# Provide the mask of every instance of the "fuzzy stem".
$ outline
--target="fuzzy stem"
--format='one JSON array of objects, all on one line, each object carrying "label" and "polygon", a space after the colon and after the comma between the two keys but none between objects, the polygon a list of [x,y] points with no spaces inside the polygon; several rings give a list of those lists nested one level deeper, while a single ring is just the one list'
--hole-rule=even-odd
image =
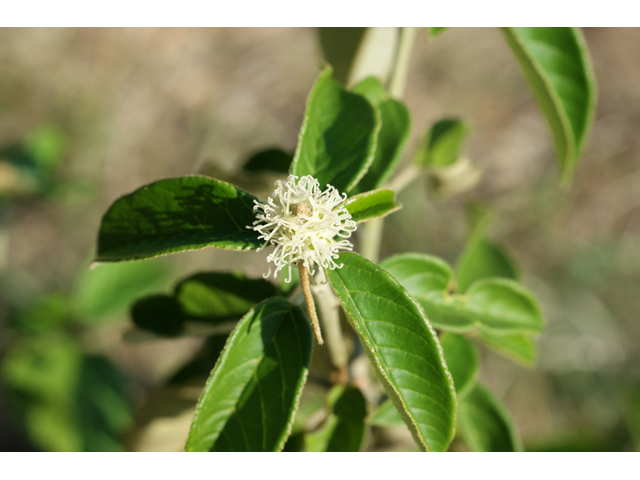
[{"label": "fuzzy stem", "polygon": [[318,319],[313,298],[310,287],[309,276],[308,272],[302,261],[298,261],[298,266],[300,277],[300,282],[305,304],[315,336],[321,346],[324,342],[322,336]]}]

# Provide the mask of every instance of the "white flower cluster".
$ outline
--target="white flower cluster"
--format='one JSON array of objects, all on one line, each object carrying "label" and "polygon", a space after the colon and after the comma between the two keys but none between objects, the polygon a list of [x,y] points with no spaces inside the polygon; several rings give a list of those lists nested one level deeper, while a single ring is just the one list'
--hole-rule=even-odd
[{"label": "white flower cluster", "polygon": [[[346,208],[335,208],[346,199],[346,194],[340,195],[337,189],[329,185],[321,192],[318,180],[310,175],[299,178],[291,174],[285,182],[279,180],[275,182],[276,189],[267,200],[266,204],[255,201],[254,209],[257,219],[250,228],[260,233],[259,239],[264,239],[265,243],[260,249],[264,248],[269,244],[275,245],[275,249],[266,259],[275,266],[274,278],[288,264],[288,283],[291,279],[291,267],[296,262],[302,262],[312,276],[315,272],[315,266],[319,265],[323,270],[341,268],[333,260],[338,257],[338,250],[353,250],[353,245],[347,240],[356,229],[356,225]],[[265,278],[271,274],[271,264]]]}]

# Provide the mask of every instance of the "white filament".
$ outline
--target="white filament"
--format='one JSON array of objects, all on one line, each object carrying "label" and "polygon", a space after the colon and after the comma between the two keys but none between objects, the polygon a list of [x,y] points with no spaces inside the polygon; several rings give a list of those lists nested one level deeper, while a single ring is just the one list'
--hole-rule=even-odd
[{"label": "white filament", "polygon": [[[346,208],[335,208],[346,199],[346,194],[340,195],[337,189],[329,185],[321,192],[318,180],[309,175],[299,178],[291,174],[285,182],[279,180],[275,182],[276,189],[267,200],[266,204],[255,201],[256,220],[250,228],[260,233],[259,238],[266,240],[260,250],[270,244],[275,246],[274,250],[266,259],[275,266],[274,279],[283,267],[288,266],[288,283],[291,279],[291,267],[297,262],[302,262],[313,276],[316,265],[320,266],[323,270],[341,268],[335,261],[338,256],[338,250],[353,250],[353,245],[347,240],[356,229],[356,225]],[[271,263],[265,277],[271,274]]]}]

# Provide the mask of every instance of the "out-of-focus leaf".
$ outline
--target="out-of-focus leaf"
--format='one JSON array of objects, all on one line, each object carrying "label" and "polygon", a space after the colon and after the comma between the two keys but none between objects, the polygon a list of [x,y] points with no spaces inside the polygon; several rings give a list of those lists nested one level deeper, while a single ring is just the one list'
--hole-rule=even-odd
[{"label": "out-of-focus leaf", "polygon": [[529,291],[515,282],[509,280],[496,278],[478,281],[465,293],[465,310],[475,317],[476,321],[488,329],[503,332],[521,332],[538,333],[542,330],[544,323],[537,301]]},{"label": "out-of-focus leaf", "polygon": [[467,138],[470,129],[467,123],[459,119],[444,119],[435,123],[427,133],[423,139],[415,158],[416,164],[421,167],[447,167],[452,165],[457,162],[461,155],[462,148]]},{"label": "out-of-focus leaf", "polygon": [[420,254],[402,254],[385,259],[381,264],[397,279],[422,306],[430,322],[438,328],[456,332],[463,332],[483,328],[501,333],[537,333],[542,329],[543,319],[538,304],[530,292],[515,282],[498,278],[484,280],[474,283],[464,295],[451,293],[453,274],[450,267],[443,261],[431,256]]},{"label": "out-of-focus leaf", "polygon": [[411,126],[409,111],[403,103],[389,97],[378,78],[370,77],[354,86],[352,90],[363,95],[374,105],[379,109],[382,123],[378,136],[375,157],[367,172],[357,186],[357,192],[364,192],[381,187],[389,180],[396,167],[409,135]]},{"label": "out-of-focus leaf", "polygon": [[186,446],[186,451],[278,451],[282,449],[291,429],[294,415],[307,374],[312,344],[309,324],[299,308],[280,298],[265,301],[249,312],[237,325],[219,359],[199,401]]},{"label": "out-of-focus leaf", "polygon": [[138,300],[133,306],[131,310],[131,317],[134,324],[139,328],[143,330],[147,330],[161,336],[177,336],[182,332],[185,319],[181,306],[173,296],[163,295],[154,295]]},{"label": "out-of-focus leaf", "polygon": [[323,426],[317,431],[307,435],[305,439],[306,450],[313,452],[351,452],[360,451],[364,439],[366,428],[364,420],[366,416],[366,401],[359,389],[352,385],[344,387],[337,386],[332,389],[328,396],[328,401],[331,411]]},{"label": "out-of-focus leaf", "polygon": [[466,211],[470,234],[466,245],[457,262],[457,281],[459,291],[464,292],[475,281],[487,278],[498,277],[518,280],[520,276],[518,266],[504,248],[488,241],[485,236],[492,219],[491,212],[484,206],[476,203],[472,203],[467,206]]},{"label": "out-of-focus leaf", "polygon": [[[264,279],[249,279],[240,273],[203,272],[191,276],[181,281],[176,285],[173,296],[165,295],[156,295],[141,299],[134,304],[131,313],[134,324],[139,328],[163,336],[177,336],[184,333],[188,322],[197,322],[208,325],[222,327],[229,322],[234,322],[263,300],[278,295],[277,287]],[[220,329],[203,329],[201,333],[207,335],[223,333]]]},{"label": "out-of-focus leaf", "polygon": [[96,262],[113,262],[145,259],[175,252],[211,247],[240,251],[256,249],[262,245],[257,232],[247,228],[255,219],[253,208],[255,197],[228,183],[202,176],[191,176],[162,180],[152,183],[118,199],[105,214],[100,228]]},{"label": "out-of-focus leaf", "polygon": [[294,155],[279,148],[272,148],[258,152],[251,156],[248,161],[244,164],[243,169],[250,172],[270,172],[286,174],[289,170]]},{"label": "out-of-focus leaf", "polygon": [[59,451],[118,451],[123,449],[120,438],[129,425],[132,419],[125,379],[113,364],[104,357],[83,354],[76,343],[61,336],[48,335],[44,337],[31,337],[20,342],[10,351],[2,366],[2,379],[12,395],[14,405],[19,412],[31,439],[44,450]]},{"label": "out-of-focus leaf", "polygon": [[521,67],[539,106],[545,116],[553,134],[556,149],[560,162],[563,177],[566,181],[571,178],[593,122],[596,99],[596,85],[591,63],[585,41],[579,29],[566,27],[544,28],[527,28],[504,27],[502,31],[508,44],[514,53]]},{"label": "out-of-focus leaf", "polygon": [[175,289],[175,296],[187,317],[201,319],[239,317],[243,315],[258,303],[266,299],[277,295],[277,289],[273,284],[264,279],[250,279],[240,273],[205,272],[196,274],[178,283]]},{"label": "out-of-focus leaf", "polygon": [[474,241],[469,243],[463,252],[457,264],[457,277],[458,287],[462,293],[477,280],[493,277],[498,277],[518,280],[519,273],[515,263],[504,249],[490,242],[483,238],[478,238]]},{"label": "out-of-focus leaf", "polygon": [[367,29],[364,27],[322,27],[318,29],[320,43],[324,56],[328,63],[332,65],[334,72],[334,77],[343,84],[346,84],[351,68],[352,64],[362,40],[363,35]]},{"label": "out-of-focus leaf", "polygon": [[41,332],[53,329],[58,329],[71,321],[71,306],[69,300],[66,296],[58,294],[50,294],[35,299],[34,303],[23,310],[13,315],[16,325],[21,329],[32,332]]},{"label": "out-of-focus leaf", "polygon": [[522,451],[521,442],[510,415],[500,401],[487,388],[480,384],[476,384],[475,388],[459,403],[458,423],[464,440],[473,451],[486,452],[511,451]]},{"label": "out-of-focus leaf", "polygon": [[343,264],[342,268],[329,271],[329,279],[364,347],[379,373],[390,396],[401,411],[418,444],[427,450],[445,451],[451,440],[454,432],[456,403],[453,383],[447,370],[436,335],[419,305],[396,280],[384,269],[354,253],[341,253],[338,262]]},{"label": "out-of-focus leaf", "polygon": [[405,425],[403,418],[390,398],[379,405],[376,410],[369,415],[368,422],[372,425],[380,427],[396,427]]},{"label": "out-of-focus leaf", "polygon": [[383,217],[400,209],[403,205],[395,200],[395,191],[388,189],[381,189],[363,193],[350,197],[342,204],[349,212],[356,223],[359,223]]},{"label": "out-of-focus leaf", "polygon": [[478,354],[472,342],[462,336],[447,332],[440,337],[440,341],[448,368],[452,376],[456,390],[457,399],[463,398],[475,385],[480,363]]},{"label": "out-of-focus leaf", "polygon": [[450,28],[451,27],[428,27],[428,33],[429,39],[433,39],[440,35],[441,34],[446,30]]},{"label": "out-of-focus leaf", "polygon": [[84,269],[78,278],[73,296],[73,304],[76,317],[81,320],[88,320],[118,315],[125,312],[135,300],[167,286],[170,279],[169,271],[159,259],[145,262],[106,264],[102,264],[92,269]]},{"label": "out-of-focus leaf", "polygon": [[535,341],[530,335],[524,334],[500,334],[486,329],[480,328],[476,333],[478,339],[492,349],[503,355],[516,361],[525,366],[530,367],[536,362],[537,350]]},{"label": "out-of-focus leaf", "polygon": [[318,179],[321,186],[328,184],[336,188],[341,192],[347,192],[353,188],[366,172],[374,157],[378,131],[380,127],[380,118],[372,105],[362,96],[345,90],[331,76],[331,68],[327,67],[319,76],[309,96],[302,126],[300,132],[299,141],[291,167],[291,173],[298,176],[311,175]]}]

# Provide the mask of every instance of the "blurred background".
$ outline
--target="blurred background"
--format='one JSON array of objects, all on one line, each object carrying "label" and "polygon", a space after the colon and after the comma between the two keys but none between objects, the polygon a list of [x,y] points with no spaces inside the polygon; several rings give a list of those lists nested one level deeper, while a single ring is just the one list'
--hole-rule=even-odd
[{"label": "blurred background", "polygon": [[[261,196],[270,190],[275,176],[248,177],[239,168],[253,152],[272,146],[294,151],[308,93],[323,63],[316,29],[13,29],[0,29],[0,451],[45,450],[181,450],[201,386],[167,390],[166,383],[204,342],[199,337],[149,341],[125,335],[131,327],[128,310],[134,300],[151,292],[166,292],[177,279],[202,270],[241,270],[255,277],[266,271],[265,253],[236,253],[209,249],[140,262],[89,268],[102,213],[120,196],[157,179],[199,172],[229,180]],[[467,240],[465,205],[470,199],[483,201],[494,213],[489,239],[505,247],[521,267],[524,284],[538,296],[549,324],[540,339],[537,366],[527,369],[483,349],[481,376],[507,405],[529,450],[636,450],[640,448],[640,131],[640,29],[584,29],[599,88],[595,125],[570,189],[561,185],[550,133],[499,30],[455,28],[428,42],[423,31],[415,42],[404,100],[412,115],[412,133],[403,162],[408,162],[430,124],[444,117],[464,117],[473,127],[466,153],[483,174],[475,189],[458,195],[436,196],[425,179],[415,181],[399,195],[405,209],[387,218],[381,257],[406,251],[427,252],[455,263]],[[415,450],[408,431],[369,449]]]}]

